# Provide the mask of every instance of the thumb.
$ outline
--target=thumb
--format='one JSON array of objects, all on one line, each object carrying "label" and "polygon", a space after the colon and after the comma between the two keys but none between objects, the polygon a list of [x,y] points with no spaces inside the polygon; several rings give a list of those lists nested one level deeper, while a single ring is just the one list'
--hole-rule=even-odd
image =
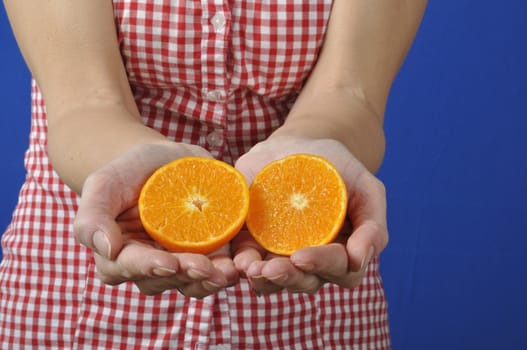
[{"label": "thumb", "polygon": [[87,178],[84,185],[78,210],[74,222],[74,233],[81,244],[91,249],[98,254],[108,259],[113,259],[118,253],[122,246],[122,237],[120,228],[116,221],[116,217],[123,211],[122,204],[120,200],[121,196],[118,192],[120,187],[115,179],[100,172],[93,174]]},{"label": "thumb", "polygon": [[367,266],[373,257],[377,256],[383,249],[385,245],[383,241],[386,234],[386,229],[371,221],[364,223],[354,231],[347,241],[346,248],[349,258],[349,270],[353,272],[363,271]]},{"label": "thumb", "polygon": [[241,172],[244,176],[248,184],[251,184],[259,169],[255,163],[254,158],[251,153],[246,153],[239,158],[235,163],[234,167]]},{"label": "thumb", "polygon": [[384,185],[379,180],[365,171],[362,175],[357,177],[354,185],[350,192],[350,196],[348,212],[354,229],[347,243],[347,249],[350,260],[350,267],[351,271],[358,271],[364,268],[374,256],[379,255],[387,245],[389,237],[388,233],[386,217],[386,193]]}]

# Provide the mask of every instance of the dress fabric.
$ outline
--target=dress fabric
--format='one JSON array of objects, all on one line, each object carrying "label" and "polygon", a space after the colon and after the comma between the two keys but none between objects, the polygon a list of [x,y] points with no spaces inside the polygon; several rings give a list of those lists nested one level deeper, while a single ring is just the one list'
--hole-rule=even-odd
[{"label": "dress fabric", "polygon": [[[72,224],[79,198],[62,182],[49,163],[46,149],[47,131],[45,105],[37,84],[32,82],[32,121],[29,146],[25,159],[27,173],[11,223],[2,237],[3,259],[0,266],[0,348],[4,349],[163,349],[390,349],[386,301],[376,259],[371,262],[362,284],[351,291],[327,284],[314,295],[282,293],[257,298],[245,280],[234,286],[201,300],[184,297],[174,290],[155,296],[143,296],[131,282],[112,287],[105,285],[96,278],[92,254],[76,241],[72,232]],[[315,64],[323,39],[332,4],[332,0],[113,0],[120,46],[130,82],[144,122],[173,140],[201,145],[206,148],[217,158],[231,163],[282,124],[303,83]]]}]

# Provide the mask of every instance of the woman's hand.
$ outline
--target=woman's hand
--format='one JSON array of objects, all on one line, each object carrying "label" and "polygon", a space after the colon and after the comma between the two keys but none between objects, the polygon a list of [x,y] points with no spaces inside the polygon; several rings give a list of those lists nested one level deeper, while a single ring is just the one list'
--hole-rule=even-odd
[{"label": "woman's hand", "polygon": [[247,177],[249,184],[259,170],[272,161],[294,153],[310,153],[325,157],[335,165],[344,179],[349,193],[348,216],[349,220],[343,228],[341,233],[335,242],[319,247],[311,247],[298,250],[289,257],[278,256],[265,251],[247,232],[240,233],[232,242],[234,262],[239,271],[249,279],[255,292],[259,294],[268,294],[284,289],[294,292],[314,293],[324,284],[328,282],[347,288],[353,288],[359,285],[370,260],[384,249],[388,240],[388,234],[386,222],[386,197],[383,184],[362,165],[349,151],[345,146],[335,140],[301,138],[281,136],[272,138],[257,145],[238,160],[236,167]]},{"label": "woman's hand", "polygon": [[81,243],[95,252],[95,260],[98,277],[106,284],[115,285],[127,281],[133,281],[143,293],[149,295],[158,294],[171,289],[177,289],[186,296],[201,298],[214,293],[220,289],[238,282],[238,273],[230,257],[230,248],[226,246],[208,256],[197,254],[168,252],[151,239],[144,230],[138,214],[137,201],[141,187],[152,172],[169,161],[186,156],[211,157],[209,153],[200,147],[169,142],[154,144],[138,146],[91,174],[84,183],[79,207],[74,226],[75,234]]}]

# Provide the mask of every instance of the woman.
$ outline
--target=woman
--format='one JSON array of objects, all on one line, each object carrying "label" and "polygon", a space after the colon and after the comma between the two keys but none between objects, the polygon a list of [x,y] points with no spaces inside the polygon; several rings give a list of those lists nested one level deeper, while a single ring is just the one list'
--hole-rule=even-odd
[{"label": "woman", "polygon": [[[384,150],[383,115],[391,83],[407,52],[425,8],[425,1],[284,0],[271,2],[251,0],[211,1],[128,1],[4,0],[17,41],[33,76],[31,139],[26,157],[27,175],[13,219],[2,239],[4,258],[0,266],[0,344],[13,347],[88,348],[215,348],[252,349],[283,348],[352,348],[385,349],[390,348],[386,304],[378,269],[378,256],[388,241],[383,185],[372,175],[381,164]],[[142,183],[157,167],[171,160],[188,155],[217,158],[233,163],[251,181],[253,175],[270,161],[297,152],[323,155],[335,164],[348,185],[350,227],[334,244],[300,250],[288,258],[268,254],[243,231],[228,245],[209,255],[170,253],[160,249],[146,236],[137,216],[136,199]]]}]

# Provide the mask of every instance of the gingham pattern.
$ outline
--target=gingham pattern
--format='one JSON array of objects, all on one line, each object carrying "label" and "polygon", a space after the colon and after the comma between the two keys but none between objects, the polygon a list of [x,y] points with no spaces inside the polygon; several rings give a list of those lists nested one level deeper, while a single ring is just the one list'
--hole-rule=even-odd
[{"label": "gingham pattern", "polygon": [[[167,292],[158,296],[143,296],[130,282],[114,287],[105,286],[94,277],[94,266],[90,254],[74,240],[71,225],[79,199],[62,183],[49,164],[46,151],[46,123],[45,106],[37,86],[33,84],[33,104],[30,146],[26,155],[27,178],[11,223],[2,239],[4,258],[0,265],[0,348],[5,349],[41,348],[164,349],[389,349],[389,337],[386,305],[376,259],[371,263],[362,285],[351,292],[329,284],[314,295],[281,293],[259,298],[252,294],[246,281],[202,300],[183,297],[176,292]],[[331,0],[229,0],[176,1],[160,0],[114,0],[114,6],[123,56],[137,102],[145,123],[174,140],[198,144],[208,149],[218,158],[232,162],[282,123],[304,80],[312,68],[322,41],[331,8]]]}]

